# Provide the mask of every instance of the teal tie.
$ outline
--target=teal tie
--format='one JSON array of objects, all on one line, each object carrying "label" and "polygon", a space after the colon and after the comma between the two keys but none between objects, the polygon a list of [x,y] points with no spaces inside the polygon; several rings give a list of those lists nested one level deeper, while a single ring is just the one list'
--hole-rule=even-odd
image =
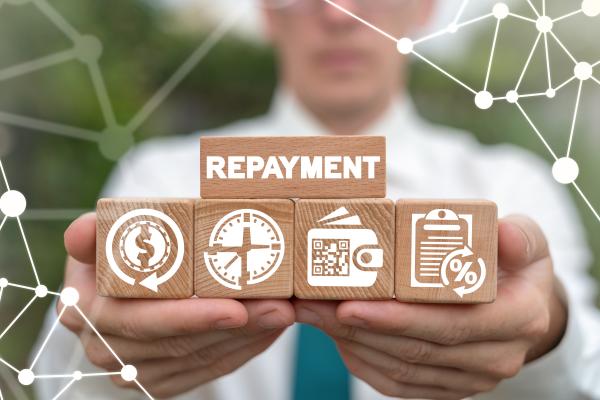
[{"label": "teal tie", "polygon": [[293,400],[350,400],[349,374],[338,352],[334,341],[320,330],[310,325],[300,324],[297,350]]}]

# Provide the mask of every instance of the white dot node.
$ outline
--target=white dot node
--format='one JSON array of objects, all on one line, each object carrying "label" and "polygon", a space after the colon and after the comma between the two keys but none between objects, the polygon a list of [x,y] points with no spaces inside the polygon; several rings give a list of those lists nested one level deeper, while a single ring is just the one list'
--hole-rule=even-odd
[{"label": "white dot node", "polygon": [[6,288],[8,285],[8,280],[5,278],[0,278],[0,288]]},{"label": "white dot node", "polygon": [[101,135],[99,143],[99,150],[106,158],[112,161],[118,161],[134,144],[134,138],[132,132],[128,131],[125,127],[109,127]]},{"label": "white dot node", "polygon": [[82,36],[76,40],[74,50],[76,55],[80,61],[86,63],[90,63],[95,62],[99,60],[101,56],[103,51],[103,47],[101,41],[97,38],[90,35],[86,35]]},{"label": "white dot node", "polygon": [[452,33],[456,33],[458,30],[458,25],[455,23],[451,23],[447,28],[447,32]]},{"label": "white dot node", "polygon": [[121,370],[121,378],[126,381],[129,382],[135,380],[137,376],[137,369],[132,365],[125,365]]},{"label": "white dot node", "polygon": [[564,157],[557,160],[554,164],[552,168],[552,173],[555,180],[562,184],[569,184],[575,181],[579,174],[579,168],[577,162],[571,158],[567,157]]},{"label": "white dot node", "polygon": [[15,190],[9,190],[3,194],[0,198],[0,211],[5,215],[9,217],[18,217],[25,211],[26,207],[26,200],[22,193]]},{"label": "white dot node", "polygon": [[584,0],[582,3],[582,10],[585,15],[590,17],[594,17],[600,15],[600,0]]},{"label": "white dot node", "polygon": [[33,372],[29,369],[22,369],[18,374],[18,380],[20,384],[24,386],[28,386],[32,384],[35,379],[35,376]]},{"label": "white dot node", "polygon": [[495,18],[500,19],[504,19],[509,15],[510,11],[508,6],[504,3],[498,3],[494,5],[492,12]]},{"label": "white dot node", "polygon": [[63,289],[61,293],[60,294],[60,299],[62,303],[66,306],[73,306],[77,304],[79,300],[79,293],[76,289],[71,287],[66,287],[68,288]]},{"label": "white dot node", "polygon": [[35,289],[35,293],[37,297],[42,298],[46,297],[48,293],[48,290],[46,286],[44,285],[38,285]]},{"label": "white dot node", "polygon": [[545,93],[548,98],[554,98],[556,95],[556,90],[552,88],[548,88]]},{"label": "white dot node", "polygon": [[574,74],[577,79],[582,80],[587,80],[591,78],[593,74],[593,68],[590,63],[584,62],[581,62],[577,63],[574,69]]},{"label": "white dot node", "polygon": [[488,109],[492,106],[493,102],[493,97],[491,93],[487,91],[481,91],[476,94],[475,99],[475,103],[477,107],[484,110]]},{"label": "white dot node", "polygon": [[397,49],[401,54],[405,55],[409,54],[413,51],[414,45],[413,41],[410,39],[405,37],[398,40],[397,45]]},{"label": "white dot node", "polygon": [[519,94],[514,90],[509,90],[506,95],[506,99],[509,103],[513,103],[513,104],[517,102],[519,98]]},{"label": "white dot node", "polygon": [[81,380],[83,377],[83,375],[81,371],[74,371],[73,374],[73,379],[77,381]]},{"label": "white dot node", "polygon": [[551,18],[547,16],[542,16],[536,20],[536,27],[539,32],[543,33],[547,33],[551,31],[553,27],[553,22]]}]

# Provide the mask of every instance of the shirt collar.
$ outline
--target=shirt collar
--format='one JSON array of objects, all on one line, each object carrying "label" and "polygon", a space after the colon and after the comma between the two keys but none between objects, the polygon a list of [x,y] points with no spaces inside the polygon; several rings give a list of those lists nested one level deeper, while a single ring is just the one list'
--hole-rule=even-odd
[{"label": "shirt collar", "polygon": [[270,118],[278,130],[277,135],[282,136],[308,136],[329,134],[328,130],[315,118],[310,113],[300,102],[296,97],[291,94],[288,90],[281,88],[275,92],[268,117]]},{"label": "shirt collar", "polygon": [[[395,187],[399,187],[402,192],[409,192],[426,181],[427,173],[427,164],[422,152],[427,151],[426,138],[422,137],[427,133],[425,123],[418,115],[410,97],[406,94],[399,94],[391,103],[387,110],[369,127],[361,134],[385,136],[387,145],[387,174],[388,182],[393,182]],[[327,128],[318,121],[300,102],[297,98],[288,91],[281,87],[275,94],[268,117],[271,121],[274,128],[274,134],[281,136],[304,136],[330,134]],[[399,193],[389,193],[395,197]]]},{"label": "shirt collar", "polygon": [[[286,128],[286,132],[282,132],[283,135],[299,136],[325,134],[330,134],[327,128],[320,123],[301,103],[294,95],[284,88],[280,88],[275,93],[270,110],[269,115],[275,123]],[[405,126],[410,123],[415,123],[412,119],[414,112],[413,104],[408,96],[404,96],[398,95],[392,102],[382,116],[369,126],[361,135],[370,135],[391,136],[390,128]]]}]

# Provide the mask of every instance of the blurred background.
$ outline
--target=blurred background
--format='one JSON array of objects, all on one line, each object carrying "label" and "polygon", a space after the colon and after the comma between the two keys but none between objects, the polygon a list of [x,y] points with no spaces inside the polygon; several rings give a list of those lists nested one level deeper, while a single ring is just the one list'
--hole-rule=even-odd
[{"label": "blurred background", "polygon": [[[206,1],[193,0],[49,0],[57,14],[46,13],[29,0],[0,0],[0,153],[11,187],[24,193],[29,204],[22,221],[41,281],[54,291],[61,286],[64,258],[63,231],[78,214],[93,209],[104,182],[120,155],[133,144],[160,136],[189,134],[266,112],[277,79],[273,55],[260,30],[260,6],[251,0]],[[513,143],[533,151],[550,162],[549,154],[515,106],[500,101],[487,111],[477,110],[472,95],[426,64],[414,61],[409,88],[420,113],[427,119],[473,132],[482,143]],[[495,23],[489,20],[431,41],[423,50],[424,54],[473,87],[483,87]],[[600,112],[600,86],[589,80],[584,86],[572,151],[581,168],[578,183],[596,209],[600,208],[600,189],[597,174],[600,169]],[[537,33],[533,24],[511,18],[500,30],[489,90],[499,97],[514,87]],[[522,104],[549,143],[562,156],[566,151],[578,85],[572,83],[553,98],[522,99]],[[37,302],[0,343],[0,355],[15,365],[23,366],[51,301],[50,297]],[[557,23],[554,30],[577,59],[593,62],[600,60],[597,38],[600,30],[598,20],[579,15]],[[15,220],[9,220],[0,232],[0,276],[25,285],[36,285]],[[600,224],[575,191],[571,191],[596,257],[589,273],[600,282]],[[521,92],[544,92],[547,84],[543,45],[532,57],[529,71],[524,78]],[[32,296],[30,292],[8,288],[0,301],[0,328],[7,325]],[[562,82],[572,75],[572,62],[554,42],[549,44],[554,82]],[[461,2],[457,0],[444,0],[429,31],[435,31],[451,22]],[[548,14],[557,17],[580,7],[579,1],[547,0]],[[479,0],[466,8],[463,20],[489,12],[495,2]],[[214,34],[214,28],[243,7],[247,7],[233,28]],[[74,51],[64,20],[78,32],[91,36]],[[508,2],[513,12],[535,17],[525,1]],[[6,388],[13,379],[6,368],[0,367],[0,387]],[[90,73],[89,66],[97,60],[101,75]],[[46,61],[43,68],[27,62],[41,59]],[[31,67],[32,72],[22,75],[23,65]],[[124,128],[131,120],[132,136]],[[98,76],[105,82],[99,86]],[[541,0],[532,2],[541,7]]]}]

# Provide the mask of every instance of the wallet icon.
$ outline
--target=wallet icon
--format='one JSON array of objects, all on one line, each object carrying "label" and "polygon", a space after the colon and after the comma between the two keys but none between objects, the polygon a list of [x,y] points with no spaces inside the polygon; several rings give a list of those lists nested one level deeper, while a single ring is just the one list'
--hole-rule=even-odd
[{"label": "wallet icon", "polygon": [[308,245],[307,276],[309,285],[314,286],[345,287],[369,287],[373,285],[377,278],[378,269],[383,266],[383,249],[379,248],[377,234],[372,230],[363,227],[360,219],[357,215],[351,216],[345,207],[341,207],[316,222],[329,226],[325,228],[313,228],[308,233],[307,241]]}]

